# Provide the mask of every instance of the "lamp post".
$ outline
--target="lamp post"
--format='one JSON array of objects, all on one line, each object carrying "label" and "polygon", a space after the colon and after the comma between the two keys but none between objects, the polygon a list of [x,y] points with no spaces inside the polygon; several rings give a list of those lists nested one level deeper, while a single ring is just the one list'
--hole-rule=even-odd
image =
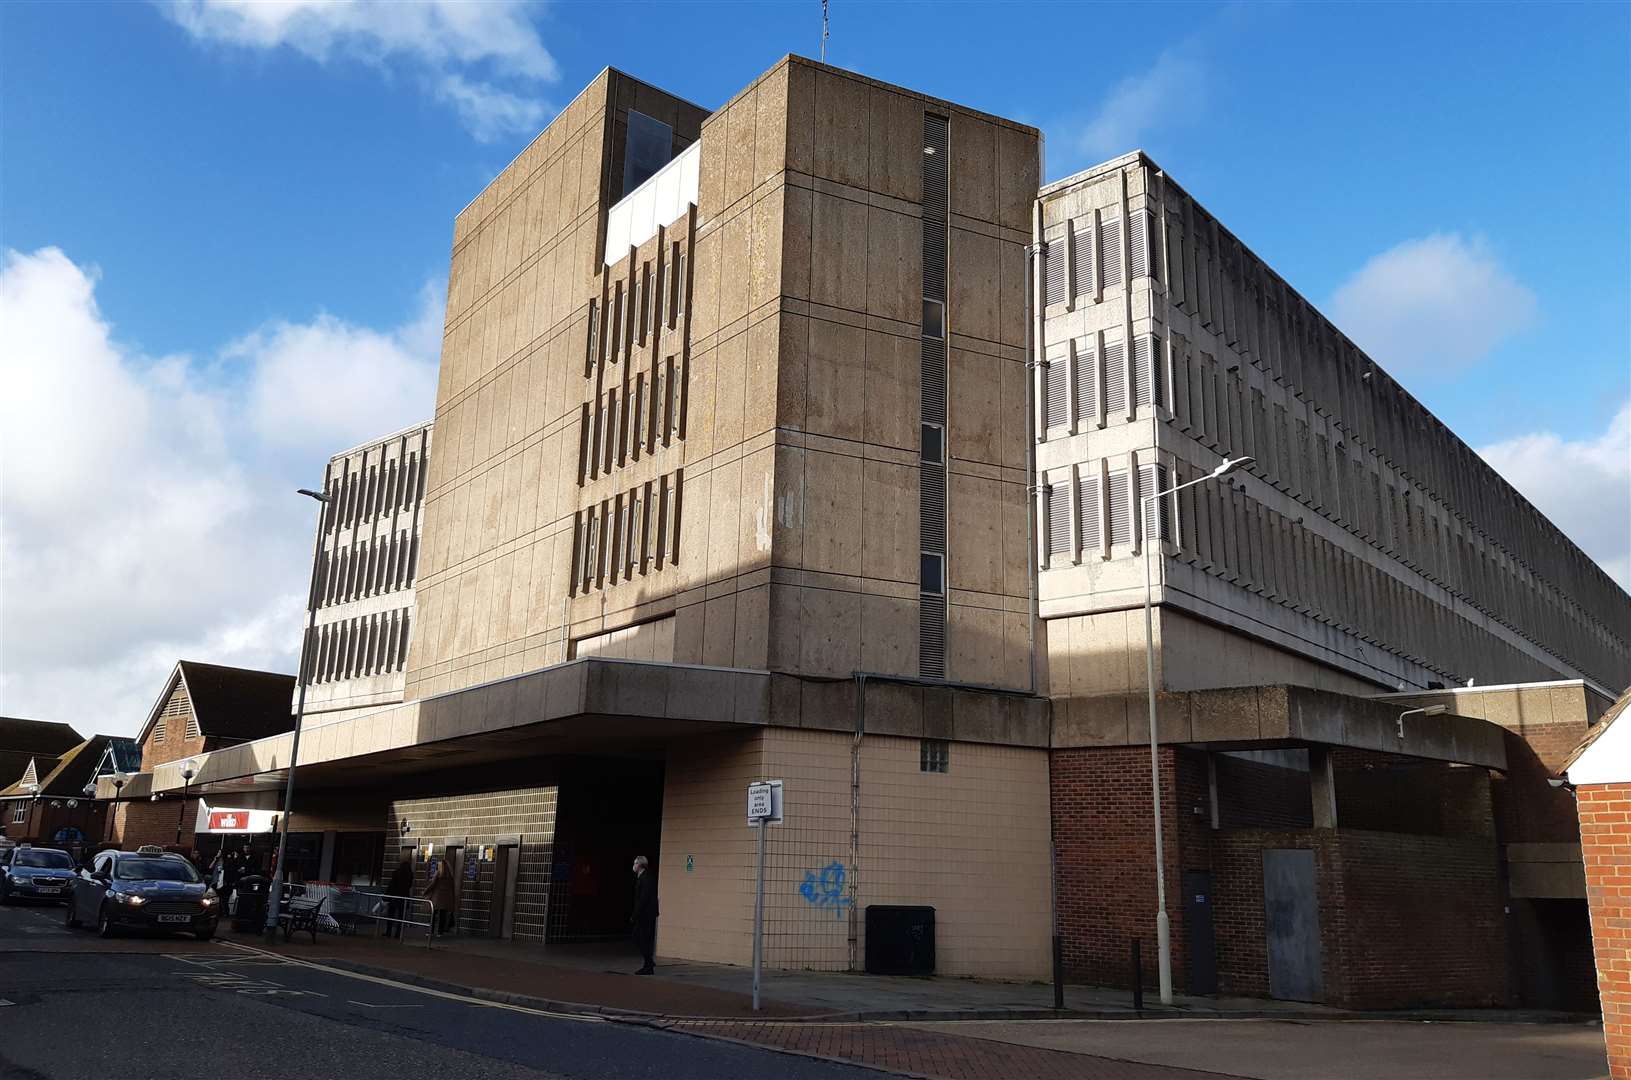
[{"label": "lamp post", "polygon": [[1443,705],[1435,705],[1426,707],[1407,710],[1399,715],[1397,725],[1397,733],[1400,740],[1404,739],[1404,722],[1406,718],[1413,716],[1434,716],[1443,714],[1448,711],[1448,707]]},{"label": "lamp post", "polygon": [[189,758],[182,762],[181,773],[184,780],[184,791],[178,814],[175,842],[176,846],[180,846],[182,830],[190,786],[190,782],[197,772],[197,764],[196,759]]},{"label": "lamp post", "polygon": [[[308,621],[302,641],[297,672],[297,701],[286,788],[283,802],[277,852],[266,910],[265,936],[270,942],[277,928],[287,845],[307,683],[308,653],[311,645],[315,623],[317,570],[322,553],[323,514],[320,509],[308,589]],[[328,494],[298,488],[299,493],[326,505],[330,500]]]},{"label": "lamp post", "polygon": [[31,834],[35,826],[34,817],[38,804],[41,785],[36,782],[31,782],[23,788],[30,794],[31,800],[29,805],[28,830]]},{"label": "lamp post", "polygon": [[1145,582],[1144,609],[1148,721],[1157,895],[1158,976],[1160,1000],[1165,1006],[1172,1003],[1170,924],[1166,902],[1161,794],[1159,771],[1152,602],[1151,548],[1159,549],[1159,536],[1153,545],[1148,535],[1149,507],[1151,503],[1189,487],[1225,476],[1252,461],[1251,456],[1224,460],[1208,474],[1166,490],[1141,496],[1139,523],[1143,530]]}]

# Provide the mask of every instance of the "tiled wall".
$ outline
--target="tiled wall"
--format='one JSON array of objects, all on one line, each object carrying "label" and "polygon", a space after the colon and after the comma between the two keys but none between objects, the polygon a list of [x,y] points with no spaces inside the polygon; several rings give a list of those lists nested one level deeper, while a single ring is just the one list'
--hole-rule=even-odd
[{"label": "tiled wall", "polygon": [[[518,940],[543,941],[545,937],[549,884],[551,876],[558,788],[546,787],[397,801],[391,805],[387,826],[382,880],[388,880],[401,857],[400,845],[435,845],[434,856],[443,856],[445,839],[465,838],[465,868],[478,861],[480,846],[496,843],[500,836],[519,835],[519,864],[513,919],[513,937]],[[486,935],[495,882],[492,863],[479,863],[476,879],[461,881],[459,928],[462,933]],[[415,857],[415,895],[420,895],[429,884],[429,864],[420,856]],[[404,819],[411,825],[411,832],[398,844]]]},{"label": "tiled wall", "polygon": [[766,962],[778,967],[845,970],[850,964],[851,884],[854,888],[857,969],[864,963],[864,910],[867,904],[929,905],[935,907],[938,973],[1020,978],[1043,978],[1050,962],[1046,758],[1042,751],[953,742],[946,774],[921,772],[919,740],[871,736],[862,741],[859,860],[851,858],[851,736],[775,728],[762,734],[713,743],[671,756],[666,771],[659,953],[669,956],[737,963],[750,962],[756,832],[745,821],[745,786],[755,778],[785,780],[785,822],[771,828],[767,839]]}]

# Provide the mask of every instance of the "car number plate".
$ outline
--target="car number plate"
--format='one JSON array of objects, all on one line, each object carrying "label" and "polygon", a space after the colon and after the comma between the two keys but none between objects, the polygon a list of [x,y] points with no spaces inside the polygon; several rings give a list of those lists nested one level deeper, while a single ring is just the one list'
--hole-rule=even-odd
[{"label": "car number plate", "polygon": [[35,886],[35,891],[41,894],[56,894],[62,891],[62,886]]},{"label": "car number plate", "polygon": [[157,923],[187,923],[191,921],[191,916],[184,914],[160,914],[156,916]]}]

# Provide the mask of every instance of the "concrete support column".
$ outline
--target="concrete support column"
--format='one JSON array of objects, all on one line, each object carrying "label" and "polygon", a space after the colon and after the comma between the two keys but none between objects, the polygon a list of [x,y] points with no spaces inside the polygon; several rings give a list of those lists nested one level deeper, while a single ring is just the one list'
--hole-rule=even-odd
[{"label": "concrete support column", "polygon": [[320,853],[320,866],[318,879],[322,881],[332,881],[333,865],[337,839],[337,832],[331,830],[323,832]]},{"label": "concrete support column", "polygon": [[1335,829],[1338,824],[1334,773],[1329,750],[1322,747],[1312,747],[1308,750],[1313,826],[1320,829]]}]

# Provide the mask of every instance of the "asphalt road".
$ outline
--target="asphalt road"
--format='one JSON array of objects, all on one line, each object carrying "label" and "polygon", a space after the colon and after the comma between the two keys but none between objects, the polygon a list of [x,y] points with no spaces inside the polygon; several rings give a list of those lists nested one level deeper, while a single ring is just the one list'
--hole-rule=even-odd
[{"label": "asphalt road", "polygon": [[875,1071],[603,1020],[562,1016],[460,997],[289,961],[221,942],[200,943],[188,938],[99,940],[90,930],[67,931],[60,907],[0,907],[0,1078],[7,1080],[77,1080],[92,1076],[171,1078],[337,1076],[352,1080],[399,1080],[423,1076],[486,1078],[774,1078],[778,1080],[876,1080]]}]

